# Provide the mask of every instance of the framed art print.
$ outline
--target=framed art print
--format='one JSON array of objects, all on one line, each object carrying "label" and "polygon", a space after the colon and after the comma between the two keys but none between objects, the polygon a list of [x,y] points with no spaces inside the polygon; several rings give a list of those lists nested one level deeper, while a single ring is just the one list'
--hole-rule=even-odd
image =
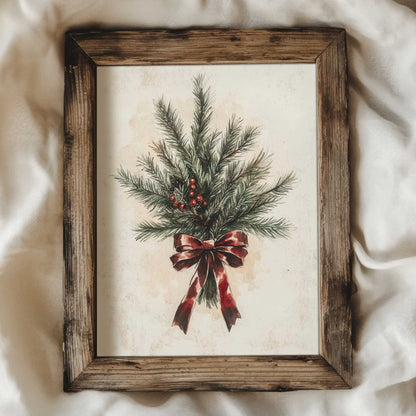
[{"label": "framed art print", "polygon": [[319,29],[260,30],[151,30],[66,33],[65,79],[64,236],[65,278],[64,301],[64,389],[69,392],[85,389],[147,391],[180,390],[261,390],[351,388],[352,366],[350,292],[349,194],[347,84],[345,30],[333,28]]}]

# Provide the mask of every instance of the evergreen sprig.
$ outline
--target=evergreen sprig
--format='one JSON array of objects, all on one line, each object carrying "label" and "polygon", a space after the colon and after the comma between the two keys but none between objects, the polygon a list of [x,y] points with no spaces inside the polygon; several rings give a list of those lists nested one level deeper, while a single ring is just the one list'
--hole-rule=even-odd
[{"label": "evergreen sprig", "polygon": [[[295,181],[295,176],[292,172],[277,178],[272,185],[268,184],[270,172],[271,155],[262,150],[253,155],[256,140],[260,133],[259,128],[250,126],[244,127],[242,119],[232,115],[223,133],[212,129],[210,125],[213,113],[211,89],[205,86],[204,76],[199,75],[193,79],[194,112],[190,138],[185,135],[183,123],[173,106],[162,98],[155,102],[156,121],[163,135],[163,139],[152,144],[151,148],[154,154],[144,154],[137,159],[138,172],[133,173],[120,167],[117,172],[116,178],[129,195],[138,198],[154,215],[154,220],[141,222],[136,229],[136,239],[142,241],[152,238],[161,239],[169,238],[178,233],[189,234],[201,239],[216,239],[228,231],[239,230],[269,238],[288,237],[291,225],[283,218],[270,218],[270,212],[292,188]],[[195,179],[196,194],[201,194],[207,206],[198,203],[195,207],[190,207],[189,186],[189,179]],[[176,200],[186,205],[187,209],[177,209],[168,197],[173,194]],[[216,300],[211,297],[211,304]]]},{"label": "evergreen sprig", "polygon": [[167,210],[172,211],[171,205],[167,199],[160,184],[154,180],[146,179],[136,174],[135,175],[128,171],[127,171],[120,167],[115,178],[118,180],[122,187],[126,188],[127,193],[131,196],[138,198],[143,202],[150,211],[156,210],[160,211]]}]

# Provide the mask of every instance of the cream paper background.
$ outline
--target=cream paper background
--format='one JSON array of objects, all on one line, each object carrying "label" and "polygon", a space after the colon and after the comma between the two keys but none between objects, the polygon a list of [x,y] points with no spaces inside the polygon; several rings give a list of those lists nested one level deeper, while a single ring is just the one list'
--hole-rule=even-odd
[{"label": "cream paper background", "polygon": [[[316,153],[316,97],[315,64],[281,64],[273,65],[147,66],[98,68],[97,159],[98,231],[98,355],[203,355],[318,354],[318,327]],[[185,131],[189,133],[193,115],[192,77],[200,73],[205,74],[206,84],[211,86],[214,102],[213,127],[223,130],[232,114],[242,117],[245,123],[262,127],[258,145],[273,153],[272,178],[293,169],[298,177],[294,189],[272,213],[277,216],[285,216],[294,226],[289,239],[266,240],[249,235],[249,253],[242,268],[226,267],[233,294],[242,317],[229,333],[218,308],[209,309],[203,304],[194,307],[187,335],[171,324],[177,307],[186,292],[195,267],[177,273],[168,258],[174,253],[172,238],[162,241],[151,239],[145,242],[135,242],[133,230],[140,219],[151,217],[145,207],[135,199],[129,197],[112,176],[120,165],[135,171],[137,155],[149,152],[151,142],[162,137],[154,118],[154,101],[162,96],[171,101],[184,121]]]}]

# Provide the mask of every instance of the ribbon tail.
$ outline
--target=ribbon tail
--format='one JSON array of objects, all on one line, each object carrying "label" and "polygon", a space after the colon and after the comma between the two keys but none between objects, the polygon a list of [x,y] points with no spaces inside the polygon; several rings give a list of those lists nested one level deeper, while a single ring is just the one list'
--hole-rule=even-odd
[{"label": "ribbon tail", "polygon": [[227,326],[228,331],[231,331],[232,326],[235,325],[237,318],[242,318],[238,310],[234,299],[232,295],[225,269],[220,259],[219,259],[214,255],[213,264],[214,262],[214,273],[216,277],[219,292],[220,296],[221,310],[223,317]]},{"label": "ribbon tail", "polygon": [[206,256],[203,256],[199,262],[197,269],[192,279],[187,293],[181,302],[175,314],[173,321],[172,326],[178,326],[186,335],[192,311],[198,295],[204,284],[207,277],[208,271],[208,264]]}]

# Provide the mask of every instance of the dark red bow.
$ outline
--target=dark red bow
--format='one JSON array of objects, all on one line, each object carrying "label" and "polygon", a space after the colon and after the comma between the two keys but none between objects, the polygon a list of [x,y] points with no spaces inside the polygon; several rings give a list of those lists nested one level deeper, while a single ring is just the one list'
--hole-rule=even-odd
[{"label": "dark red bow", "polygon": [[186,334],[192,310],[198,295],[205,283],[210,269],[215,277],[220,297],[221,310],[228,329],[230,331],[237,318],[242,318],[233,299],[225,270],[223,266],[223,262],[232,267],[239,267],[243,265],[243,261],[248,252],[246,248],[248,243],[247,236],[243,231],[231,231],[221,237],[216,241],[212,240],[202,241],[192,236],[184,234],[178,234],[174,236],[174,245],[177,252],[170,258],[176,270],[186,269],[197,263],[198,263],[197,269],[190,283],[190,286],[186,295],[183,299],[177,310],[173,321],[173,325],[178,325],[183,331]]}]

